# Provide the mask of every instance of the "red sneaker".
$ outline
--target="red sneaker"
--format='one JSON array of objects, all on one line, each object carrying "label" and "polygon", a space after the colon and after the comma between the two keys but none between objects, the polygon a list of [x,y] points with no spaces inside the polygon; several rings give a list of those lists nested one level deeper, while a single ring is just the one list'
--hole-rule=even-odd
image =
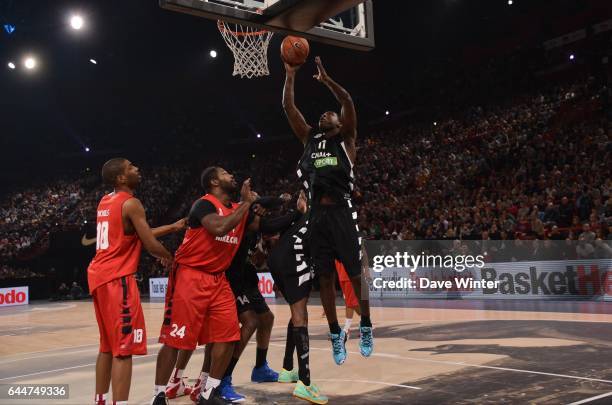
[{"label": "red sneaker", "polygon": [[166,396],[168,399],[172,399],[191,394],[187,391],[188,387],[185,385],[186,377],[181,378],[172,378],[168,384],[166,388]]},{"label": "red sneaker", "polygon": [[189,395],[191,400],[196,403],[198,402],[199,398],[202,388],[202,380],[198,379],[195,384],[191,387],[190,386],[190,391]]}]

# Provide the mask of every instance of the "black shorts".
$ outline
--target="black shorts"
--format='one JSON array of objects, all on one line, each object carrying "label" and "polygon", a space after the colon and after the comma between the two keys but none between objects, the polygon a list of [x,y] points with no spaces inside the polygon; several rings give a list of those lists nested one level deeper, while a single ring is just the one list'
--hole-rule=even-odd
[{"label": "black shorts", "polygon": [[268,258],[268,265],[275,284],[289,304],[293,304],[305,298],[309,297],[312,287],[312,282],[314,275],[311,267],[308,263],[308,250],[306,234],[308,221],[304,218],[283,234],[276,247],[272,249]]},{"label": "black shorts", "polygon": [[241,295],[236,296],[236,303],[238,314],[242,313],[249,310],[253,310],[257,315],[266,313],[270,311],[270,309],[267,304],[257,285],[255,288],[248,289],[244,290]]},{"label": "black shorts", "polygon": [[311,263],[316,275],[335,273],[335,259],[339,260],[344,266],[350,279],[361,274],[361,239],[357,222],[357,212],[350,199],[346,199],[342,205],[313,205],[310,212],[308,228]]},{"label": "black shorts", "polygon": [[249,262],[244,267],[242,273],[239,277],[234,277],[228,278],[236,299],[237,310],[239,314],[246,311],[252,310],[259,314],[267,313],[270,310],[266,302],[259,289],[259,279],[253,266]]}]

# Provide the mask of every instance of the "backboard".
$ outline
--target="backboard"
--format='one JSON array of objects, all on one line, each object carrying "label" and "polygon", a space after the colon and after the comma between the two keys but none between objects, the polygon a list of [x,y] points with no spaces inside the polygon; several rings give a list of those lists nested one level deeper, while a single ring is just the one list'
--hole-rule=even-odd
[{"label": "backboard", "polygon": [[222,20],[232,23],[250,26],[275,32],[301,36],[309,40],[322,42],[327,44],[365,51],[373,49],[375,44],[374,38],[373,7],[372,0],[160,0],[160,6],[165,9],[190,14],[215,20]]}]

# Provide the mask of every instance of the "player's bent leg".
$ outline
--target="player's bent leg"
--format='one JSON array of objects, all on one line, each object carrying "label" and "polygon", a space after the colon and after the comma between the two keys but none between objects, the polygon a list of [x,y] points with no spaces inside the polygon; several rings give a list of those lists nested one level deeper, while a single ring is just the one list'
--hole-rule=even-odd
[{"label": "player's bent leg", "polygon": [[154,397],[150,405],[167,405],[167,399],[165,394],[167,385],[171,375],[173,367],[176,363],[179,349],[164,344],[160,349],[157,356],[156,367]]},{"label": "player's bent leg", "polygon": [[299,368],[298,375],[299,378],[292,394],[296,397],[316,404],[327,404],[328,398],[320,392],[319,388],[310,379],[309,354],[309,346],[307,305],[307,298],[291,305],[292,321],[301,326],[294,326],[292,331],[297,351]]},{"label": "player's bent leg", "polygon": [[336,300],[335,280],[333,272],[326,272],[319,275],[321,300],[328,320],[330,331],[329,335],[332,345],[332,353],[334,361],[338,365],[342,365],[346,361],[347,353],[345,345],[346,341],[346,336],[344,332],[340,327],[338,323],[336,309],[335,298]]},{"label": "player's bent leg", "polygon": [[362,288],[362,277],[359,275],[351,278],[355,293],[358,294],[361,312],[360,333],[360,339],[359,346],[361,355],[365,357],[370,357],[373,351],[374,342],[373,333],[373,329],[370,317],[369,299],[363,299],[361,294]]},{"label": "player's bent leg", "polygon": [[234,350],[234,346],[235,342],[216,342],[211,350],[211,364],[210,373],[205,385],[198,399],[197,405],[216,405],[227,404],[227,401],[221,397],[219,387],[221,384],[223,375],[229,363]]},{"label": "player's bent leg", "polygon": [[112,355],[110,352],[99,352],[96,363],[96,386],[95,405],[106,405],[111,381]]},{"label": "player's bent leg", "polygon": [[204,358],[202,368],[199,377],[191,388],[190,397],[191,401],[197,403],[203,387],[205,385],[210,373],[211,352],[213,345],[212,343],[206,345],[204,352]]},{"label": "player's bent leg", "polygon": [[287,326],[286,337],[286,341],[285,352],[283,360],[283,367],[280,372],[277,381],[280,383],[296,383],[299,379],[298,370],[294,368],[294,361],[293,357],[295,350],[295,341],[293,337],[293,329],[294,325],[290,319]]},{"label": "player's bent leg", "polygon": [[114,402],[123,401],[128,401],[131,382],[132,370],[132,356],[119,356],[112,359],[111,379],[112,383],[113,399]]},{"label": "player's bent leg", "polygon": [[176,365],[171,378],[166,388],[166,396],[168,399],[172,399],[186,395],[190,395],[193,388],[185,384],[187,377],[183,376],[184,371],[190,359],[193,352],[192,350],[179,350]]},{"label": "player's bent leg", "polygon": [[274,322],[274,315],[269,309],[265,312],[257,314],[259,327],[258,325],[256,340],[257,341],[256,364],[252,371],[251,380],[253,382],[259,383],[270,382],[277,382],[278,380],[279,374],[270,368],[267,361],[267,354],[272,330]]}]

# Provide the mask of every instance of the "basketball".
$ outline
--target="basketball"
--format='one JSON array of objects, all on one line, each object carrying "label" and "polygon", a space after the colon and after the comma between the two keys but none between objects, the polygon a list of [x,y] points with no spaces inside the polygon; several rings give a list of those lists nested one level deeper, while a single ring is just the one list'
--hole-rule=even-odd
[{"label": "basketball", "polygon": [[281,48],[281,58],[287,63],[294,66],[301,65],[305,62],[309,54],[309,44],[307,40],[303,38],[295,36],[288,36],[282,41]]}]

